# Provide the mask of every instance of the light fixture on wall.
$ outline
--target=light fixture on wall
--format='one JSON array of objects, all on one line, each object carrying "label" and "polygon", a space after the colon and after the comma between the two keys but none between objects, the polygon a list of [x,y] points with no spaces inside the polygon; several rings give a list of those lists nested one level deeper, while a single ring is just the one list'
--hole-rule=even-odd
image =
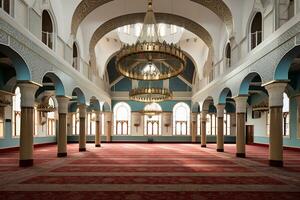
[{"label": "light fixture on wall", "polygon": [[148,5],[148,9],[146,13],[140,34],[136,43],[132,45],[124,45],[119,52],[116,57],[116,65],[119,72],[126,77],[133,79],[140,80],[161,80],[168,79],[174,77],[178,75],[183,71],[186,64],[186,58],[184,52],[178,47],[174,44],[169,44],[165,41],[162,41],[158,33],[158,28],[155,17],[152,7],[152,0],[149,0]]}]

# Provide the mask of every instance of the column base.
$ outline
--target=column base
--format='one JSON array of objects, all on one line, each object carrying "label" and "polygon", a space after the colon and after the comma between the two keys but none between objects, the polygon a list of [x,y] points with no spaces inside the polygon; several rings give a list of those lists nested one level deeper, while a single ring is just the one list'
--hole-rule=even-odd
[{"label": "column base", "polygon": [[86,148],[79,148],[79,152],[85,152],[86,150]]},{"label": "column base", "polygon": [[67,157],[67,152],[63,153],[57,153],[57,157]]},{"label": "column base", "polygon": [[95,147],[101,147],[101,144],[96,144]]},{"label": "column base", "polygon": [[281,160],[269,160],[269,165],[275,167],[283,167],[283,161]]},{"label": "column base", "polygon": [[206,148],[207,147],[205,143],[204,145],[201,145],[202,148]]},{"label": "column base", "polygon": [[224,152],[224,149],[217,149],[217,152]]},{"label": "column base", "polygon": [[243,158],[247,157],[246,156],[245,153],[236,153],[236,157]]},{"label": "column base", "polygon": [[19,160],[19,166],[22,167],[29,167],[33,166],[33,159],[29,159],[27,160]]}]

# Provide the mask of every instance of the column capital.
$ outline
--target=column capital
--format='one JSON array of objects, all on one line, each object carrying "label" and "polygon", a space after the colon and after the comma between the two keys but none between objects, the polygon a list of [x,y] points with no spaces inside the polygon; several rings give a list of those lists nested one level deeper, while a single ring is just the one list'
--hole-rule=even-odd
[{"label": "column capital", "polygon": [[101,111],[94,111],[94,112],[96,115],[96,121],[101,121],[101,115],[102,115]]},{"label": "column capital", "polygon": [[236,106],[236,113],[246,113],[247,105],[247,103],[248,95],[240,95],[232,98],[235,100]]},{"label": "column capital", "polygon": [[224,115],[225,104],[218,104],[216,105],[217,111],[217,117],[223,117]]},{"label": "column capital", "polygon": [[87,108],[86,104],[79,104],[78,106],[79,110],[79,114],[80,118],[85,118],[86,116],[86,106]]},{"label": "column capital", "polygon": [[20,87],[21,95],[21,106],[24,107],[34,107],[35,98],[35,94],[37,90],[41,85],[38,84],[33,82],[25,82],[21,81],[23,82],[18,82],[18,87]]},{"label": "column capital", "polygon": [[56,96],[56,97],[58,104],[58,113],[65,114],[69,113],[68,112],[68,106],[69,100],[72,98],[65,96]]},{"label": "column capital", "polygon": [[283,94],[286,88],[287,84],[287,82],[271,82],[269,83],[264,85],[265,89],[268,91],[269,97],[269,107],[283,106]]},{"label": "column capital", "polygon": [[208,115],[208,110],[202,110],[200,114],[202,119],[204,116],[206,118],[207,113]]}]

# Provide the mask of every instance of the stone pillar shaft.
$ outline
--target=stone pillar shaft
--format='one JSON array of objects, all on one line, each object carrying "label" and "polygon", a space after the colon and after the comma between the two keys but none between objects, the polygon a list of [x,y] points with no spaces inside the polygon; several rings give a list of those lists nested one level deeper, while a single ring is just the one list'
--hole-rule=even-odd
[{"label": "stone pillar shaft", "polygon": [[80,125],[79,132],[80,130],[79,137],[79,151],[81,152],[86,151],[86,105],[83,104],[79,106],[79,119],[80,117],[79,121]]},{"label": "stone pillar shaft", "polygon": [[21,125],[20,144],[20,159],[19,164],[21,167],[32,166],[33,164],[33,143],[34,123],[34,108],[32,107],[22,107],[21,110]]},{"label": "stone pillar shaft", "polygon": [[217,135],[217,151],[220,152],[224,152],[224,113],[225,105],[220,104],[218,105],[217,106],[217,128],[218,126]]},{"label": "stone pillar shaft", "polygon": [[269,105],[270,119],[270,123],[269,130],[270,128],[269,147],[269,166],[282,167],[283,165],[283,127],[282,122],[283,118],[282,114],[283,100],[283,92],[284,92],[287,85],[287,83],[281,82],[273,82],[266,85],[265,86],[269,94]]},{"label": "stone pillar shaft", "polygon": [[245,113],[237,113],[236,116],[236,156],[244,158],[246,156],[245,139]]},{"label": "stone pillar shaft", "polygon": [[59,121],[59,131],[57,137],[57,146],[58,150],[57,155],[59,157],[66,157],[67,155],[67,118],[69,97],[59,96],[57,98],[58,103]]},{"label": "stone pillar shaft", "polygon": [[21,92],[21,124],[20,145],[20,150],[19,154],[20,154],[19,166],[21,167],[25,167],[32,166],[33,164],[33,148],[34,142],[33,144],[34,124],[34,111],[35,93],[39,86],[39,85],[32,83],[28,82],[20,83],[19,85]]},{"label": "stone pillar shaft", "polygon": [[247,102],[248,96],[238,96],[234,98],[234,99],[236,103],[236,156],[238,157],[245,158],[246,156],[245,136],[245,118],[247,106]]},{"label": "stone pillar shaft", "polygon": [[96,127],[95,142],[95,147],[101,147],[101,113],[96,113],[97,117],[96,123]]},{"label": "stone pillar shaft", "polygon": [[206,116],[207,112],[203,111],[202,110],[201,117],[201,147],[206,147],[206,119],[207,121]]},{"label": "stone pillar shaft", "polygon": [[192,143],[195,143],[196,142],[197,134],[197,113],[192,113],[191,122],[191,129]]}]

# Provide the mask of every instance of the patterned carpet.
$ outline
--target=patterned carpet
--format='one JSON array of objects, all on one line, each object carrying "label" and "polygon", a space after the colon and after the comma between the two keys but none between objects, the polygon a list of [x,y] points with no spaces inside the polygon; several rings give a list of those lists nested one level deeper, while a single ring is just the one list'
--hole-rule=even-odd
[{"label": "patterned carpet", "polygon": [[205,150],[198,144],[127,144],[102,144],[102,148],[96,148],[91,144],[87,145],[88,152],[78,152],[78,144],[68,144],[68,158],[56,158],[56,145],[51,145],[35,149],[35,167],[23,169],[18,167],[18,152],[12,152],[0,153],[0,199],[27,199],[36,200],[45,199],[49,200],[56,199],[68,199],[77,200],[81,199],[140,200],[157,199],[166,200],[170,199],[213,200],[218,199],[243,200],[250,199],[265,200],[281,200],[298,199],[300,195],[300,151],[284,150],[285,168],[273,168],[268,166],[268,148],[260,146],[247,146],[247,159],[235,158],[235,145],[225,145],[225,153],[215,152],[216,144],[209,144]]}]

